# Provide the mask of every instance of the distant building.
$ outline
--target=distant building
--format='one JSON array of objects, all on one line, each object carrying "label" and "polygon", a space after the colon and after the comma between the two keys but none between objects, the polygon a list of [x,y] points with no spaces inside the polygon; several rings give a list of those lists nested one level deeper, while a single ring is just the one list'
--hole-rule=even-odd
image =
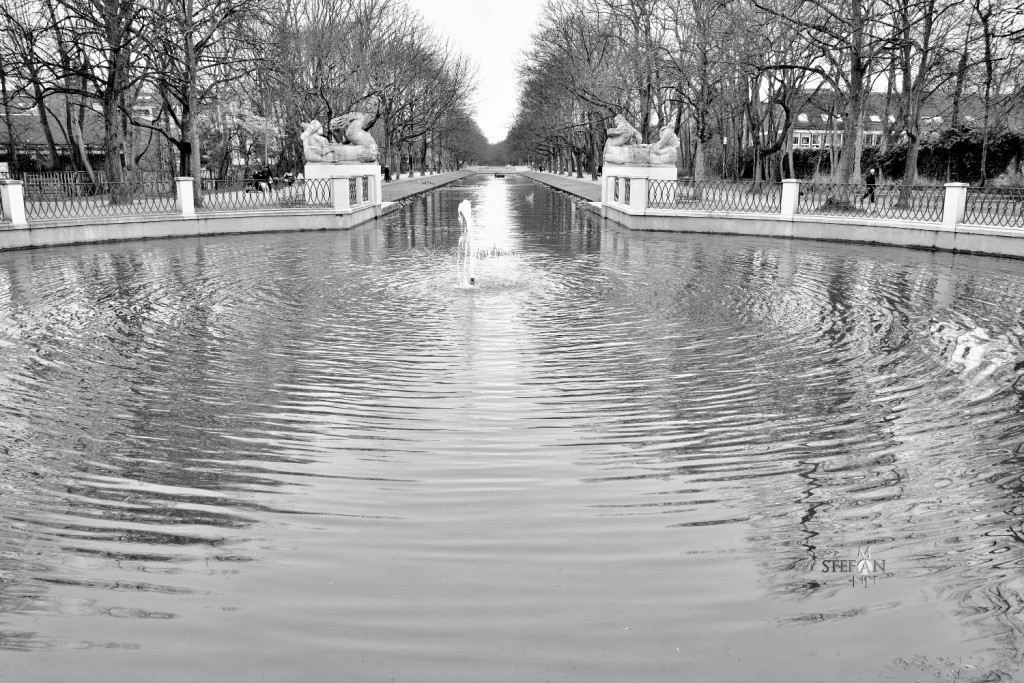
[{"label": "distant building", "polygon": [[[836,148],[842,148],[845,109],[831,91],[822,91],[815,94],[809,94],[805,104],[794,111],[794,118],[791,136],[793,148],[799,150],[810,150]],[[888,132],[891,143],[903,138],[904,125],[897,96],[891,98],[887,112],[884,93],[871,93],[866,102],[863,123],[863,144],[865,148],[881,146],[884,135]],[[935,134],[952,127],[952,103],[949,97],[936,92],[922,104],[921,129],[924,135]],[[976,97],[964,97],[961,102],[958,124],[968,126],[975,125],[981,118],[981,104]],[[1011,116],[1007,123],[1013,126],[1024,126],[1019,116]]]},{"label": "distant building", "polygon": [[[12,162],[12,147],[18,150],[20,164],[26,164],[38,171],[67,171],[72,157],[71,141],[67,129],[64,95],[54,95],[46,98],[47,119],[57,155],[55,159],[41,121],[40,110],[34,99],[26,97],[14,98],[10,104],[10,126],[16,139],[13,146],[9,137],[8,122],[0,117],[0,161]],[[86,105],[81,124],[83,141],[86,155],[97,170],[103,167],[104,143],[103,110],[99,103],[91,102]],[[158,171],[170,167],[165,143],[158,134],[140,126],[133,126],[131,132],[137,153],[143,153],[138,166],[145,170]],[[133,109],[133,116],[141,123],[152,123],[159,106],[152,98],[143,97]],[[79,110],[76,106],[73,111],[76,116]]]}]

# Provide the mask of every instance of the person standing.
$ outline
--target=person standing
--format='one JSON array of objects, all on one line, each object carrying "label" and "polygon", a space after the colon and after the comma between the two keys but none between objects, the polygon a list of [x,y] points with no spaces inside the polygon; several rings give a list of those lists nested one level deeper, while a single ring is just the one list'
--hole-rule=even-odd
[{"label": "person standing", "polygon": [[384,182],[390,182],[391,178],[390,170],[388,166],[384,166],[383,171],[383,176]]},{"label": "person standing", "polygon": [[874,210],[875,205],[876,172],[874,168],[869,170],[865,180],[866,190],[859,200],[862,205],[864,199],[868,197],[869,203],[869,210]]}]

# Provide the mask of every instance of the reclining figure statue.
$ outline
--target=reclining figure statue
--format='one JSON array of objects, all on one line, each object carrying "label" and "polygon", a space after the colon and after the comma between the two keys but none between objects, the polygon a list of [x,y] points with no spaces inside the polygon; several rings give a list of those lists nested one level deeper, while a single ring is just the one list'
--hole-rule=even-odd
[{"label": "reclining figure statue", "polygon": [[642,138],[639,132],[628,123],[623,115],[619,114],[614,117],[615,126],[607,130],[607,140],[605,148],[605,163],[620,164],[627,164],[634,161],[634,148],[640,145]]},{"label": "reclining figure statue", "polygon": [[669,125],[661,129],[659,141],[652,145],[642,144],[641,134],[627,122],[621,114],[614,117],[615,126],[607,130],[607,142],[605,148],[604,160],[606,164],[639,165],[661,165],[674,164],[677,160],[679,140]]},{"label": "reclining figure statue", "polygon": [[331,131],[341,131],[341,142],[333,143],[323,136],[323,126],[316,119],[305,125],[300,135],[303,142],[303,149],[306,163],[346,164],[351,163],[376,163],[378,155],[377,144],[371,135],[362,128],[371,119],[368,114],[361,112],[352,112],[333,118],[330,122]]},{"label": "reclining figure statue", "polygon": [[678,157],[680,140],[674,132],[672,126],[662,126],[660,130],[659,140],[651,145],[650,150],[650,162],[656,164],[675,164]]}]

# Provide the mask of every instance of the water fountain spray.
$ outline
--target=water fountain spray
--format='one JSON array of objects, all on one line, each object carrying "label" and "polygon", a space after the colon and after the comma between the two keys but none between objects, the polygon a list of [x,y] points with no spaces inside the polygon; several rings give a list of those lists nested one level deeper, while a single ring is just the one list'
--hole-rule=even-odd
[{"label": "water fountain spray", "polygon": [[476,249],[474,238],[475,228],[472,217],[471,204],[469,200],[463,200],[458,207],[458,215],[463,228],[463,232],[459,242],[460,251],[458,267],[459,283],[464,286],[475,285],[475,271]]}]

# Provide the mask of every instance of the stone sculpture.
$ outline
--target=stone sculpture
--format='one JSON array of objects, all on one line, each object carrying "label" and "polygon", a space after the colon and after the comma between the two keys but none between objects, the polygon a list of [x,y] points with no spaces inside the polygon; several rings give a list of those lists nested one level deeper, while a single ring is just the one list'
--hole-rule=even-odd
[{"label": "stone sculpture", "polygon": [[306,124],[300,135],[303,145],[304,156],[307,163],[334,163],[333,145],[322,134],[323,128],[319,121],[314,120]]},{"label": "stone sculpture", "polygon": [[633,159],[633,147],[639,146],[643,139],[639,132],[628,123],[623,115],[619,114],[614,117],[615,126],[607,130],[607,140],[605,148],[605,163],[622,164],[630,163]]},{"label": "stone sculpture", "polygon": [[642,140],[640,133],[627,122],[621,114],[614,117],[615,126],[607,130],[607,139],[604,158],[605,164],[636,165],[642,166],[657,165],[674,165],[678,155],[677,149],[680,142],[670,126],[662,127],[659,141],[653,145],[641,144]]},{"label": "stone sculpture", "polygon": [[650,146],[650,160],[652,164],[675,164],[677,160],[680,141],[678,137],[674,132],[671,126],[663,126],[660,130],[659,140]]},{"label": "stone sculpture", "polygon": [[375,139],[363,129],[371,116],[362,112],[351,112],[334,118],[330,122],[331,131],[340,132],[341,142],[333,143],[323,136],[323,127],[318,120],[310,121],[303,129],[300,135],[302,140],[305,159],[307,164],[336,164],[375,163],[379,154]]}]

